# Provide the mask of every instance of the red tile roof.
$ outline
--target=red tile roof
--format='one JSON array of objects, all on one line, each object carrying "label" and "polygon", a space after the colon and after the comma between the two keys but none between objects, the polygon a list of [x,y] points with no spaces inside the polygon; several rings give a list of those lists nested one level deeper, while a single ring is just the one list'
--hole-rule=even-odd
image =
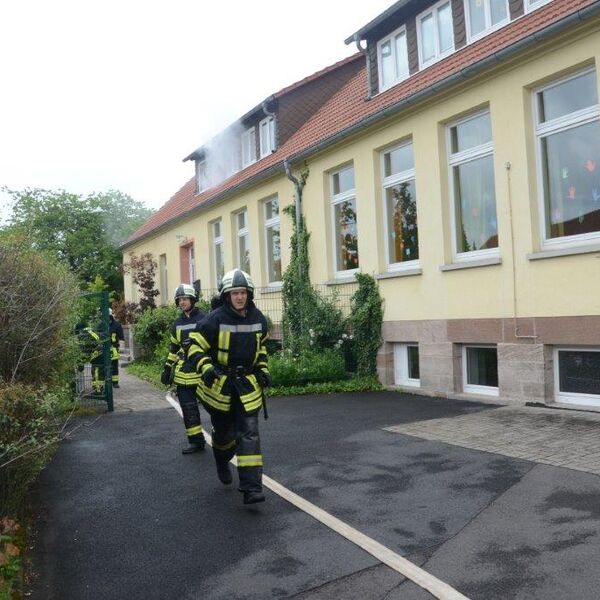
[{"label": "red tile roof", "polygon": [[[548,4],[512,22],[497,32],[461,49],[454,54],[367,101],[366,96],[366,77],[364,68],[334,95],[293,135],[275,152],[244,169],[215,187],[195,195],[195,178],[190,179],[172,198],[155,213],[125,242],[126,246],[204,207],[211,205],[250,185],[276,172],[283,173],[283,159],[297,159],[320,147],[332,142],[345,133],[351,134],[353,129],[419,94],[464,70],[467,78],[467,68],[486,59],[554,23],[590,5],[599,4],[598,0],[554,0]],[[303,82],[310,81],[356,58],[355,56],[339,62],[277,93],[281,94],[296,88]]]}]

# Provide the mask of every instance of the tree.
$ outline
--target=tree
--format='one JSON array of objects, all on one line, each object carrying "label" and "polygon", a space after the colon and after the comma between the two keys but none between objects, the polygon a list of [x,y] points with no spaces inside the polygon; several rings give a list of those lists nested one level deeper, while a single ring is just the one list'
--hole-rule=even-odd
[{"label": "tree", "polygon": [[129,196],[118,191],[91,194],[85,197],[62,190],[53,191],[36,188],[17,191],[3,188],[13,199],[12,212],[7,225],[3,227],[4,233],[18,233],[27,238],[34,250],[47,253],[66,265],[77,277],[82,288],[88,288],[99,275],[109,288],[120,294],[124,288],[120,271],[121,254],[118,246],[149,217],[152,211]]},{"label": "tree", "polygon": [[155,287],[155,281],[157,264],[151,253],[146,253],[138,256],[131,252],[129,254],[129,262],[122,265],[122,273],[130,273],[133,283],[137,286],[141,296],[139,303],[139,311],[142,312],[148,308],[152,309],[156,308],[155,298],[160,292]]}]

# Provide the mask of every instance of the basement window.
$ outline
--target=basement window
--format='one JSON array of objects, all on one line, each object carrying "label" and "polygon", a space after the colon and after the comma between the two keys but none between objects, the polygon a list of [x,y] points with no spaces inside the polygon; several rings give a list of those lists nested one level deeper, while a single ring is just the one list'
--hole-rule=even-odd
[{"label": "basement window", "polygon": [[554,349],[555,398],[557,402],[600,407],[600,348],[559,348]]},{"label": "basement window", "polygon": [[395,385],[414,387],[420,387],[419,350],[418,344],[414,343],[404,343],[400,344],[394,344],[394,357]]},{"label": "basement window", "polygon": [[497,351],[496,346],[476,345],[467,345],[463,347],[462,357],[463,377],[463,388],[464,392],[469,393],[496,396],[499,394],[498,385],[498,374]]}]

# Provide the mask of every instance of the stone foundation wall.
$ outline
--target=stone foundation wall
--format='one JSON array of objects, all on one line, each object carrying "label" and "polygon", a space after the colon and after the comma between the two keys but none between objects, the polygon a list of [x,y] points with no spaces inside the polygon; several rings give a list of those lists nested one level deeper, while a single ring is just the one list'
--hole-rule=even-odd
[{"label": "stone foundation wall", "polygon": [[493,344],[497,347],[499,401],[521,405],[529,402],[552,404],[555,398],[553,352],[554,346],[600,346],[600,317],[596,316],[536,318],[514,320],[504,319],[412,321],[385,322],[382,331],[384,342],[378,354],[378,373],[383,385],[395,385],[394,362],[394,344],[399,343],[419,343],[420,389],[406,388],[409,392],[444,397],[469,397],[463,391],[462,347],[466,344]]}]

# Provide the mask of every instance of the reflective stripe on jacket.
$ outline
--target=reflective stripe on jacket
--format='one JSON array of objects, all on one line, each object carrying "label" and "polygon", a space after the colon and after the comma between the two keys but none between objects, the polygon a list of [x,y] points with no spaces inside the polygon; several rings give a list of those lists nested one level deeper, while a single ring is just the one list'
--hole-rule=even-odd
[{"label": "reflective stripe on jacket", "polygon": [[189,386],[196,386],[200,381],[200,376],[194,369],[186,365],[184,344],[191,332],[195,330],[197,323],[201,321],[205,318],[206,314],[198,309],[194,307],[187,318],[183,312],[174,322],[171,331],[169,353],[164,366],[175,369],[173,381],[177,385],[188,387]]}]

